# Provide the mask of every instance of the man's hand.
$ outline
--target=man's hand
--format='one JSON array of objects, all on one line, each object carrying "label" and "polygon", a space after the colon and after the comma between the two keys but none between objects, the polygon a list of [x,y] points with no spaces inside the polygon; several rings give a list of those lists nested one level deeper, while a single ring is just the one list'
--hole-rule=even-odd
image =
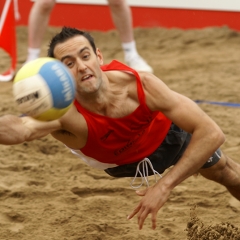
[{"label": "man's hand", "polygon": [[159,183],[145,190],[141,191],[135,191],[138,195],[143,197],[139,204],[138,205],[132,212],[128,217],[128,219],[129,219],[133,218],[137,213],[139,229],[142,229],[144,222],[148,215],[149,214],[153,215],[152,216],[152,229],[156,229],[157,214],[160,208],[164,205],[168,198],[172,190],[168,189],[161,189],[161,185]]},{"label": "man's hand", "polygon": [[26,132],[23,128],[23,126],[21,118],[18,117],[13,115],[6,115],[0,117],[0,144],[8,145],[17,144],[24,142],[25,138]]},{"label": "man's hand", "polygon": [[39,121],[27,116],[22,117],[18,117],[13,115],[7,115],[0,117],[0,144],[9,145],[19,144],[25,142],[25,141],[29,141],[46,136],[48,134],[61,128],[61,126],[60,121],[56,120],[48,122]]}]

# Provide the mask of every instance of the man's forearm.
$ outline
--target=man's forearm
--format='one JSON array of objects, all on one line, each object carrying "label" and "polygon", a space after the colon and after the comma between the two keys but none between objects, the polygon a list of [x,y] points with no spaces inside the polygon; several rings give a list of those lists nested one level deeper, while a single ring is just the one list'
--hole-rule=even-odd
[{"label": "man's forearm", "polygon": [[164,177],[161,182],[165,187],[172,189],[183,181],[190,176],[191,176],[198,171],[211,156],[221,145],[224,141],[224,134],[220,131],[216,131],[212,134],[207,133],[203,131],[203,133],[197,133],[193,134],[192,138],[185,152],[181,158],[178,162]]}]

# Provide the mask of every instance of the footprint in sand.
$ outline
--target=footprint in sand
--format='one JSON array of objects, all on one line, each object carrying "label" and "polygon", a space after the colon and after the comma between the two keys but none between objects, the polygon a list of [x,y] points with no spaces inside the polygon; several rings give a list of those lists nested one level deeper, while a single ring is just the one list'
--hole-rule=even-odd
[{"label": "footprint in sand", "polygon": [[24,228],[24,226],[22,222],[24,221],[24,217],[18,214],[19,213],[10,212],[8,213],[0,213],[0,224],[2,225],[8,229],[14,232],[18,232],[20,230]]}]

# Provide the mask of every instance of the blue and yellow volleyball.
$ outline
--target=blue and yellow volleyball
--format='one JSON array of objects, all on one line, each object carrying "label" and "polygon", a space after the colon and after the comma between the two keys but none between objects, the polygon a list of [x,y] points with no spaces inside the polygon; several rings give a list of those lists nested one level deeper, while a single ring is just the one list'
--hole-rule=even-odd
[{"label": "blue and yellow volleyball", "polygon": [[53,58],[46,57],[44,58],[39,58],[33,61],[26,63],[17,73],[14,79],[13,86],[13,95],[19,111],[23,114],[42,121],[49,121],[58,119],[66,113],[72,105],[75,95],[75,82],[68,68],[61,62]]}]

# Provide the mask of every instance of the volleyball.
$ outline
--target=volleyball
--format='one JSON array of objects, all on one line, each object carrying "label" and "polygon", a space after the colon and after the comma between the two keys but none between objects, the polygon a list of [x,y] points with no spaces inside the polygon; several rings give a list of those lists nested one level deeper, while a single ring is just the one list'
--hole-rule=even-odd
[{"label": "volleyball", "polygon": [[21,113],[42,121],[49,121],[57,119],[64,115],[70,108],[73,102],[75,94],[75,82],[68,68],[61,62],[53,58],[43,57],[26,63],[17,73],[13,82],[13,95],[18,109]]}]

